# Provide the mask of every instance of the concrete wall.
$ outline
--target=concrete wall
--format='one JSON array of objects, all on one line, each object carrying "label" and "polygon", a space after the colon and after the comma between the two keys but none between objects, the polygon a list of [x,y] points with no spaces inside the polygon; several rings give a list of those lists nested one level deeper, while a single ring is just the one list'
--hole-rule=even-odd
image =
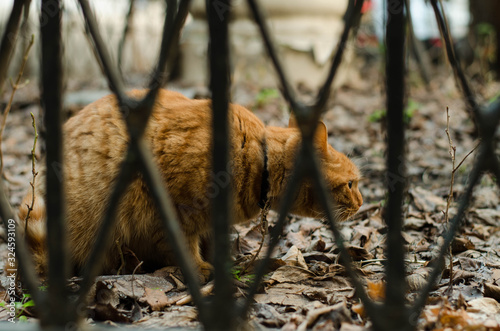
[{"label": "concrete wall", "polygon": [[[272,32],[282,60],[293,83],[297,84],[302,83],[314,88],[322,81],[328,67],[328,62],[334,50],[343,27],[343,15],[347,6],[347,0],[268,0],[259,2],[264,5]],[[255,25],[249,17],[245,0],[235,0],[233,4],[234,14],[230,23],[233,77],[233,81],[248,81],[263,85],[275,85],[274,73],[265,56],[262,41]],[[164,1],[138,0],[132,28],[134,33],[127,42],[124,55],[123,71],[127,77],[137,74],[147,74],[155,63],[161,39],[164,11]],[[84,31],[83,18],[75,0],[64,1],[65,8],[63,20],[64,60],[67,78],[77,78],[82,85],[105,85],[102,75]],[[206,81],[206,58],[207,30],[203,0],[195,0],[191,9],[191,13],[182,35],[180,70],[182,82],[187,85],[204,85]],[[93,0],[91,2],[99,22],[101,32],[108,45],[108,50],[116,60],[118,45],[122,33],[128,6],[128,0]],[[39,37],[39,24],[38,13],[40,6],[40,0],[33,0],[30,19],[30,31],[20,39],[28,40],[32,33],[35,33],[36,44],[28,68],[28,73],[35,77],[38,72]],[[13,0],[0,0],[0,29],[2,29],[10,12]],[[21,42],[11,68],[11,75],[16,75],[23,43]],[[343,82],[342,71],[336,79],[337,85]]]}]

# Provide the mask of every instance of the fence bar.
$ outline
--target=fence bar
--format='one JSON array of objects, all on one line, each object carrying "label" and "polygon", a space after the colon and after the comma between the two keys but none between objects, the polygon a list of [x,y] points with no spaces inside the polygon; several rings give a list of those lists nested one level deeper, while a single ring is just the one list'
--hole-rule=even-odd
[{"label": "fence bar", "polygon": [[440,10],[437,3],[438,0],[430,0],[431,4],[433,8],[440,31],[446,47],[446,52],[449,62],[453,69],[455,77],[459,84],[464,95],[469,115],[473,118],[477,130],[478,124],[477,122],[479,114],[479,107],[471,87],[468,83],[464,73],[457,58],[451,39],[449,29],[444,14],[444,10]]},{"label": "fence bar", "polygon": [[74,320],[74,312],[66,302],[67,296],[66,281],[69,275],[69,266],[67,256],[67,237],[65,219],[64,191],[60,170],[63,164],[62,127],[62,70],[61,53],[62,49],[61,32],[61,0],[42,0],[42,12],[51,13],[44,22],[43,15],[40,24],[41,28],[42,64],[42,77],[41,81],[42,95],[42,103],[44,110],[44,123],[46,130],[46,190],[47,234],[47,243],[49,255],[48,272],[48,288],[50,321],[48,316],[41,320],[42,325],[65,326],[69,322]]},{"label": "fence bar", "polygon": [[0,95],[2,94],[6,78],[7,71],[10,63],[11,58],[14,52],[21,18],[23,8],[28,1],[21,1],[17,0],[19,1],[14,1],[11,13],[8,20],[2,39],[0,46]]},{"label": "fence bar", "polygon": [[167,0],[167,8],[166,19],[164,25],[163,36],[158,63],[156,67],[152,78],[148,85],[150,90],[150,91],[144,100],[151,99],[152,95],[156,95],[158,89],[164,85],[168,77],[168,70],[175,57],[178,47],[180,32],[185,22],[187,16],[190,3],[190,0],[181,0],[177,14],[172,9],[177,7],[176,0]]},{"label": "fence bar", "polygon": [[99,274],[106,251],[112,243],[111,237],[112,231],[116,223],[116,213],[122,196],[131,182],[137,163],[137,154],[134,153],[131,146],[129,146],[117,177],[114,182],[113,188],[110,192],[108,206],[102,217],[99,230],[96,237],[95,243],[87,261],[82,270],[82,275],[83,279],[80,286],[79,295],[74,307],[78,307],[86,301],[86,296],[91,287],[94,283],[95,277]]},{"label": "fence bar", "polygon": [[405,305],[405,295],[407,286],[404,261],[405,253],[402,232],[403,217],[402,210],[406,183],[405,176],[405,157],[404,153],[405,141],[405,125],[403,116],[404,110],[405,86],[405,50],[406,20],[404,10],[404,2],[398,2],[396,7],[392,0],[388,0],[388,20],[386,31],[387,55],[386,59],[387,121],[387,172],[388,202],[385,214],[385,220],[388,226],[386,255],[388,260],[386,268],[387,285],[386,290],[386,299],[384,303],[384,311],[385,319],[375,319],[374,323],[379,321],[383,324],[374,324],[375,330],[403,330],[408,329],[408,311]]},{"label": "fence bar", "polygon": [[320,163],[314,149],[312,142],[308,141],[306,146],[302,147],[307,155],[307,159],[312,161],[308,163],[310,169],[306,170],[306,173],[310,174],[317,191],[317,196],[325,211],[325,216],[334,235],[336,245],[340,252],[340,260],[344,266],[347,274],[351,281],[356,292],[356,296],[361,299],[365,308],[367,314],[370,318],[374,319],[379,317],[378,307],[369,299],[360,279],[358,275],[352,267],[353,263],[345,244],[345,241],[338,227],[339,222],[333,211],[334,211],[333,199],[326,185],[324,174],[321,170]]},{"label": "fence bar", "polygon": [[135,147],[140,158],[141,163],[140,165],[145,182],[151,190],[151,193],[159,211],[161,220],[165,229],[168,240],[176,258],[176,262],[180,266],[189,289],[192,298],[199,311],[200,320],[205,321],[207,317],[206,307],[201,294],[197,271],[194,267],[191,257],[186,249],[187,245],[186,240],[177,220],[175,208],[171,199],[163,183],[163,179],[153,159],[148,143],[142,138]]},{"label": "fence bar", "polygon": [[285,220],[295,198],[299,187],[305,174],[304,169],[304,162],[307,162],[304,151],[301,149],[296,160],[292,173],[288,180],[284,193],[279,203],[278,218],[274,226],[270,231],[270,239],[265,256],[255,269],[255,276],[253,281],[248,290],[244,303],[239,309],[237,316],[242,319],[245,319],[250,307],[253,302],[253,299],[258,290],[261,283],[262,279],[268,268],[270,259],[274,249],[278,243],[284,227]]},{"label": "fence bar", "polygon": [[272,62],[278,76],[281,87],[282,93],[285,99],[289,104],[291,109],[295,110],[300,109],[298,105],[295,97],[295,93],[293,89],[288,82],[288,80],[284,70],[278,57],[271,38],[270,33],[266,24],[264,16],[256,2],[258,0],[248,0],[248,4],[250,8],[255,21],[257,24],[261,33],[267,52]]},{"label": "fence bar", "polygon": [[233,298],[234,288],[231,275],[231,268],[229,234],[230,221],[233,217],[232,200],[232,176],[230,166],[230,138],[229,90],[230,86],[228,25],[230,13],[230,0],[206,0],[206,9],[210,36],[209,47],[210,88],[212,95],[212,172],[214,183],[217,175],[222,174],[229,174],[230,180],[229,185],[218,185],[219,193],[211,201],[211,214],[213,230],[214,252],[215,297],[212,304],[211,317],[204,326],[208,330],[232,330],[236,327],[235,322]]},{"label": "fence bar", "polygon": [[[83,281],[80,288],[80,295],[76,303],[77,307],[85,301],[85,295],[92,285],[101,267],[103,255],[108,247],[110,233],[116,222],[116,213],[120,199],[130,183],[141,156],[136,145],[140,140],[148,121],[160,84],[158,84],[165,75],[166,59],[173,44],[178,40],[178,35],[186,16],[189,1],[184,0],[173,24],[167,19],[164,26],[174,26],[177,30],[164,31],[160,58],[154,74],[156,80],[152,80],[150,90],[143,100],[133,100],[123,95],[120,105],[122,114],[126,115],[125,119],[130,135],[130,143],[118,176],[115,181],[115,185],[110,195],[110,201],[103,217],[95,245],[83,270]],[[89,26],[94,26],[94,38],[102,40],[93,20],[88,20]],[[194,300],[198,299],[197,291],[198,285],[193,283],[190,287]],[[109,64],[105,72],[106,76],[110,72],[117,73],[114,67],[110,66],[110,61],[104,60]],[[104,59],[110,59],[103,46],[99,54]],[[112,87],[114,78],[107,77]],[[175,6],[166,9],[175,11]],[[86,15],[91,13],[87,7]],[[89,3],[83,0],[84,5]],[[188,270],[184,267],[183,271]]]},{"label": "fence bar", "polygon": [[444,257],[447,253],[452,242],[460,226],[465,213],[471,200],[474,187],[478,182],[488,158],[491,156],[487,147],[483,143],[479,148],[479,155],[469,178],[469,185],[460,200],[456,215],[452,219],[450,222],[449,228],[443,236],[444,242],[440,248],[439,253],[433,264],[433,268],[429,276],[425,287],[421,291],[419,296],[415,301],[411,311],[411,316],[419,316],[425,306],[426,301],[430,293],[434,287],[439,276],[442,272],[444,261]]},{"label": "fence bar", "polygon": [[498,125],[500,121],[500,98],[498,98],[480,111],[481,116],[480,116],[478,121],[480,126],[482,135],[481,139],[483,139],[490,151],[487,153],[493,157],[488,157],[488,162],[487,166],[492,173],[497,178],[496,183],[500,188],[500,180],[497,179],[500,178],[500,165],[498,160],[495,156],[495,147],[496,142],[495,135]]},{"label": "fence bar", "polygon": [[108,81],[109,86],[111,90],[116,96],[121,105],[126,97],[124,91],[124,87],[122,78],[119,72],[113,64],[106,46],[99,32],[96,20],[94,15],[87,0],[78,0],[80,4],[86,24],[91,35],[93,43],[99,57],[97,59],[100,63],[103,70]]},{"label": "fence bar", "polygon": [[355,2],[354,6],[350,5],[348,7],[343,31],[334,56],[331,65],[328,75],[322,87],[319,89],[314,106],[311,108],[317,113],[317,117],[319,118],[319,114],[325,110],[325,107],[330,95],[331,87],[333,81],[338,68],[341,62],[344,52],[347,47],[347,43],[350,31],[354,24],[359,21],[364,0],[359,0]]}]

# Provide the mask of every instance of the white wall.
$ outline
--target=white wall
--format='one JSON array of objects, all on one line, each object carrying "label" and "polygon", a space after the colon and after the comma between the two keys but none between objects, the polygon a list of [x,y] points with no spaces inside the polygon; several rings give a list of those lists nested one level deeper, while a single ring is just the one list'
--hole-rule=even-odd
[{"label": "white wall", "polygon": [[[124,73],[143,72],[148,72],[156,60],[160,42],[164,15],[164,1],[151,1],[137,0],[133,27],[135,34],[127,42],[123,61]],[[66,78],[74,76],[91,84],[98,82],[103,82],[102,76],[84,31],[83,17],[76,0],[66,0],[64,3],[63,22],[64,59]],[[118,44],[122,34],[126,14],[128,10],[129,0],[91,0],[90,2],[98,19],[101,35],[108,45],[108,50],[116,61]],[[33,75],[38,74],[39,36],[39,16],[40,0],[33,0],[30,12],[30,33],[26,36],[21,36],[29,39],[33,32],[36,42],[34,50],[30,57],[29,72]],[[0,0],[0,30],[2,34],[13,4],[13,0]],[[21,41],[13,59],[11,70],[16,72],[21,56]],[[16,73],[11,71],[11,75]]]}]

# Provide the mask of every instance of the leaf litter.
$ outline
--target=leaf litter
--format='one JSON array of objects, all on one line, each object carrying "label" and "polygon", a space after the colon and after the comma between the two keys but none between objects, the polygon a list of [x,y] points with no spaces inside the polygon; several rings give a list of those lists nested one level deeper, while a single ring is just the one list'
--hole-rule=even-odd
[{"label": "leaf litter", "polygon": [[[295,217],[290,215],[250,314],[248,324],[255,329],[312,330],[369,330],[370,324],[339,259],[334,237],[325,222],[316,219]],[[457,92],[433,90],[412,86],[410,91],[414,109],[408,124],[407,139],[407,194],[404,207],[404,233],[409,301],[413,300],[426,282],[430,271],[429,264],[436,256],[445,227],[444,216],[451,172],[448,141],[444,130],[446,126],[446,106],[450,107],[450,126],[459,159],[475,146],[471,123]],[[444,271],[430,296],[426,307],[418,321],[418,330],[500,330],[500,255],[497,248],[500,243],[500,199],[494,178],[486,175],[476,189],[462,229],[452,244],[452,261],[453,270],[449,270],[449,257]],[[383,218],[386,202],[385,179],[385,130],[381,121],[370,121],[370,115],[385,105],[380,88],[346,86],[335,92],[324,119],[330,134],[329,142],[337,149],[350,155],[361,168],[363,175],[360,187],[365,202],[356,216],[340,225],[356,270],[361,276],[371,299],[381,301],[385,294],[384,266],[386,261],[384,249],[387,231]],[[199,327],[196,310],[191,301],[182,274],[177,267],[170,266],[149,274],[98,276],[89,297],[87,323],[103,322],[148,327]],[[9,117],[4,136],[5,171],[12,180],[8,184],[11,203],[17,207],[28,187],[31,173],[30,152],[32,145],[32,130],[28,112],[37,112],[36,105],[14,110]],[[262,239],[261,225],[257,220],[246,224],[234,225],[232,235],[236,297],[242,298],[252,278],[253,265],[241,272],[257,251]],[[284,103],[280,97],[270,100],[244,104],[271,125],[284,125],[283,115]],[[473,164],[474,153],[456,173],[453,198],[455,202],[467,185],[467,176]],[[245,100],[255,100],[252,95],[257,89],[237,84],[238,95],[245,95]],[[204,295],[212,296],[213,282],[203,286]],[[6,276],[0,274],[2,299],[7,285]],[[266,241],[254,264],[259,262],[268,246]],[[278,215],[271,211],[269,218],[271,228]],[[451,218],[456,212],[456,203],[452,203],[449,210]],[[6,245],[2,242],[0,249],[2,256],[7,257]],[[0,318],[7,316],[4,308],[0,307]],[[21,100],[22,105],[34,103]]]}]

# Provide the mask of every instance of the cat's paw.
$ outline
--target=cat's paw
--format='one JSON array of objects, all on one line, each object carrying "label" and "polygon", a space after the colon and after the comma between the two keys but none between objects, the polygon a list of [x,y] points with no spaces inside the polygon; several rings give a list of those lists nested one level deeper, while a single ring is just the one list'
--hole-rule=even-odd
[{"label": "cat's paw", "polygon": [[211,277],[213,273],[213,267],[210,263],[203,261],[198,264],[198,269],[200,277],[200,281],[203,283],[206,283]]}]

